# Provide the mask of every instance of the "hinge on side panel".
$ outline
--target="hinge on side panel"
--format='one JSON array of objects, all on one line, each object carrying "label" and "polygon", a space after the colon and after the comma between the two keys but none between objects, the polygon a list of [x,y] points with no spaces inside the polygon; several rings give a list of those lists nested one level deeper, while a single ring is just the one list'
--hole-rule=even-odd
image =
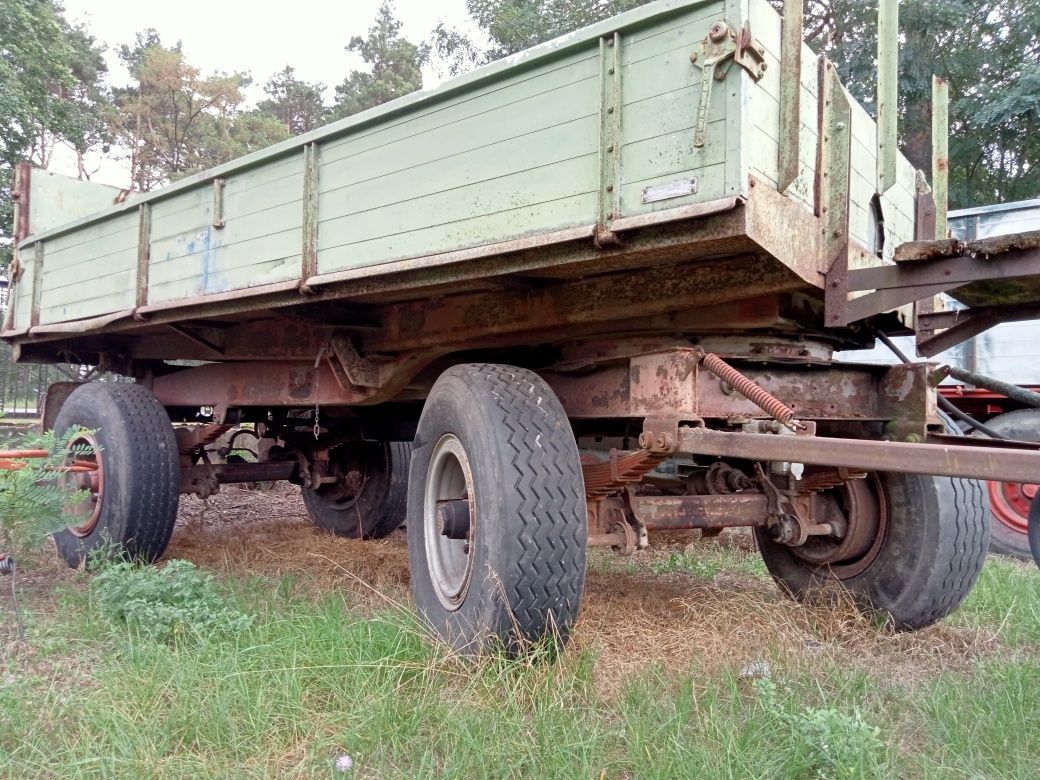
[{"label": "hinge on side panel", "polygon": [[750,22],[746,21],[738,32],[723,21],[718,21],[711,26],[706,37],[699,45],[698,50],[690,55],[690,61],[702,68],[700,104],[698,108],[694,142],[695,147],[705,146],[709,107],[713,81],[725,80],[731,66],[735,63],[746,70],[754,81],[759,81],[766,71],[765,50],[752,36]]}]

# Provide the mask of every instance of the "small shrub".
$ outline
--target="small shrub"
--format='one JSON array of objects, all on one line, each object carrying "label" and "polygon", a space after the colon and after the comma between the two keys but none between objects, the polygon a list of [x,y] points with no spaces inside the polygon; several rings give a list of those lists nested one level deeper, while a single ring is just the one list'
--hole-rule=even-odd
[{"label": "small shrub", "polygon": [[886,746],[880,737],[880,729],[868,723],[857,708],[850,713],[830,708],[803,707],[791,706],[794,697],[788,696],[781,702],[778,685],[770,679],[756,679],[754,683],[758,696],[758,703],[784,727],[786,741],[804,764],[804,768],[811,776],[825,780],[852,780],[856,778],[870,778],[878,776]]},{"label": "small shrub", "polygon": [[[21,466],[13,469],[0,469],[0,552],[6,552],[19,557],[39,550],[47,536],[65,527],[69,521],[63,510],[84,499],[84,492],[61,486],[66,477],[59,469],[66,461],[70,454],[69,442],[82,433],[76,429],[59,438],[52,431],[41,435],[25,434],[3,446],[18,449],[45,450],[51,454],[48,458],[12,459]],[[71,456],[78,454],[77,448],[72,447]]]},{"label": "small shrub", "polygon": [[174,559],[162,567],[139,566],[124,560],[108,564],[95,576],[91,588],[96,609],[106,619],[116,624],[122,624],[138,635],[160,643],[187,636],[197,638],[221,632],[242,630],[252,625],[253,617],[244,613],[232,605],[212,577],[197,570],[191,562]]}]

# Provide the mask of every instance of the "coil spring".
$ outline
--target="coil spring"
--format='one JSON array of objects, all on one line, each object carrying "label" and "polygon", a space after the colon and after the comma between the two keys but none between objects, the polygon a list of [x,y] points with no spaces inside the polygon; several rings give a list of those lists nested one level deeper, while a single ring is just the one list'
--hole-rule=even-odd
[{"label": "coil spring", "polygon": [[13,558],[3,554],[0,558],[0,574],[13,574],[16,569],[16,562]]},{"label": "coil spring", "polygon": [[787,427],[792,429],[805,427],[795,419],[795,411],[756,383],[725,362],[721,357],[711,353],[704,353],[701,361],[705,368],[720,379],[730,385],[733,389],[764,410]]}]

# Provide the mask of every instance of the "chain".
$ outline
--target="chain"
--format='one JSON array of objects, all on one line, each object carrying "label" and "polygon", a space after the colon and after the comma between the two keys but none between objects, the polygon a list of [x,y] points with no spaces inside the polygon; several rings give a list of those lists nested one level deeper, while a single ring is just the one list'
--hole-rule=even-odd
[{"label": "chain", "polygon": [[316,441],[320,438],[320,406],[319,402],[320,394],[320,364],[328,349],[327,343],[320,348],[316,358],[314,366],[315,370],[314,385],[315,396],[314,417],[313,434]]}]

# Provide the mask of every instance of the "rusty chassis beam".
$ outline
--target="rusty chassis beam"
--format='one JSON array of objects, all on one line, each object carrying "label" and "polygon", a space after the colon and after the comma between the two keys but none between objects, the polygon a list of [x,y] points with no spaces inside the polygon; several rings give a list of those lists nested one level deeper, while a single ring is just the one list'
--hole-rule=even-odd
[{"label": "rusty chassis beam", "polygon": [[650,531],[698,529],[717,529],[733,527],[763,526],[767,524],[770,512],[768,498],[764,493],[742,493],[711,495],[658,496],[629,495],[629,505],[633,514]]},{"label": "rusty chassis beam", "polygon": [[[575,371],[554,370],[539,372],[554,390],[571,419],[634,418],[663,414],[685,422],[701,419],[753,419],[767,416],[757,405],[699,365],[697,348],[677,346],[668,349],[639,351],[636,342],[633,355],[607,355],[598,362],[594,355],[574,361]],[[750,356],[739,363],[740,370],[757,385],[793,409],[799,419],[872,421],[884,423],[888,434],[901,440],[914,435],[920,440],[931,423],[937,423],[935,404],[936,366],[924,363],[885,367],[844,364],[789,366],[778,364],[763,365]]]},{"label": "rusty chassis beam", "polygon": [[201,464],[182,468],[182,483],[184,471],[194,475],[213,475],[219,484],[227,484],[260,481],[268,481],[291,480],[298,474],[299,464],[295,461],[267,461],[263,462]]},{"label": "rusty chassis beam", "polygon": [[757,461],[775,461],[848,468],[858,470],[964,477],[981,479],[1030,483],[1035,482],[1040,474],[1040,452],[1008,448],[909,443],[795,435],[749,434],[683,426],[679,430],[679,452],[683,454],[735,458]]}]

